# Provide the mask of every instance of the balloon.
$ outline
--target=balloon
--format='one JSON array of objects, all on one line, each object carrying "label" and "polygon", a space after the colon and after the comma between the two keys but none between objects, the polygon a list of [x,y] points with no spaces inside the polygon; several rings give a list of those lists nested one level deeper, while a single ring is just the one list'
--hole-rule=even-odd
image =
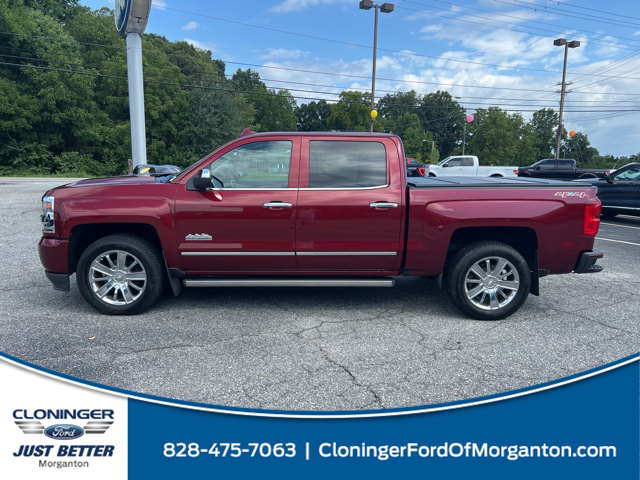
[{"label": "balloon", "polygon": [[471,114],[466,117],[466,121],[469,123],[473,122],[474,118],[474,116],[475,115]]},{"label": "balloon", "polygon": [[572,130],[569,132],[569,136],[572,137],[574,137],[576,135],[576,131]]},{"label": "balloon", "polygon": [[371,116],[372,118],[376,118],[378,115],[378,114],[377,110],[372,110],[371,112]]}]

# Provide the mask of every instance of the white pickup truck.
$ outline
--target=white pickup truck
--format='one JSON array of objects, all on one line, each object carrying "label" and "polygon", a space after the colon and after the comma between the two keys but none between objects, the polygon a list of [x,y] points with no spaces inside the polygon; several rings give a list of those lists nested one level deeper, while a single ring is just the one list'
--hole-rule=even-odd
[{"label": "white pickup truck", "polygon": [[518,177],[518,166],[480,166],[477,156],[465,155],[467,156],[450,156],[441,161],[436,165],[427,165],[428,176],[435,177],[448,176],[471,177]]}]

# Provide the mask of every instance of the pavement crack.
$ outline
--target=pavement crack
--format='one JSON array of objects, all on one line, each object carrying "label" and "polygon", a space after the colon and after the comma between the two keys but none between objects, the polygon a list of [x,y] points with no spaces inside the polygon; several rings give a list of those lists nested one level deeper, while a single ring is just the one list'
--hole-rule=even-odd
[{"label": "pavement crack", "polygon": [[334,365],[342,370],[347,374],[354,385],[359,387],[364,388],[374,397],[374,401],[369,404],[365,405],[365,408],[376,403],[381,409],[385,408],[381,398],[373,388],[369,385],[360,383],[350,369],[331,358],[328,353],[323,347],[319,347],[320,350],[325,360]]}]

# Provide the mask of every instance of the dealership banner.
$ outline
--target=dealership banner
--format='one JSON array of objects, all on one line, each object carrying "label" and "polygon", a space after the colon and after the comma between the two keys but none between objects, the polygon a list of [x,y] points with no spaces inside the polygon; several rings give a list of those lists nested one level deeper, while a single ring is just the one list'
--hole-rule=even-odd
[{"label": "dealership banner", "polygon": [[466,401],[402,409],[346,412],[308,412],[255,410],[200,404],[125,391],[71,377],[0,354],[0,471],[3,478],[125,479],[170,478],[410,478],[459,478],[526,479],[531,478],[638,479],[640,471],[640,428],[639,355],[630,356],[602,367],[534,387]]}]

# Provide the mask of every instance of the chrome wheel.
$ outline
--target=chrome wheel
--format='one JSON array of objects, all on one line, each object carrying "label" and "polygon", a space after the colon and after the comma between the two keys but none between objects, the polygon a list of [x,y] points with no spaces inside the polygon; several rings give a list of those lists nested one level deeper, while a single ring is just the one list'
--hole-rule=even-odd
[{"label": "chrome wheel", "polygon": [[92,292],[102,301],[111,305],[127,305],[136,301],[143,293],[147,284],[147,274],[141,262],[131,253],[121,250],[112,250],[103,253],[94,259],[89,268],[89,282]]},{"label": "chrome wheel", "polygon": [[520,280],[517,270],[513,264],[504,258],[496,256],[489,256],[475,262],[468,270],[465,276],[464,285],[465,294],[470,302],[477,307],[486,310],[498,310],[509,304],[517,295],[520,285]]}]

